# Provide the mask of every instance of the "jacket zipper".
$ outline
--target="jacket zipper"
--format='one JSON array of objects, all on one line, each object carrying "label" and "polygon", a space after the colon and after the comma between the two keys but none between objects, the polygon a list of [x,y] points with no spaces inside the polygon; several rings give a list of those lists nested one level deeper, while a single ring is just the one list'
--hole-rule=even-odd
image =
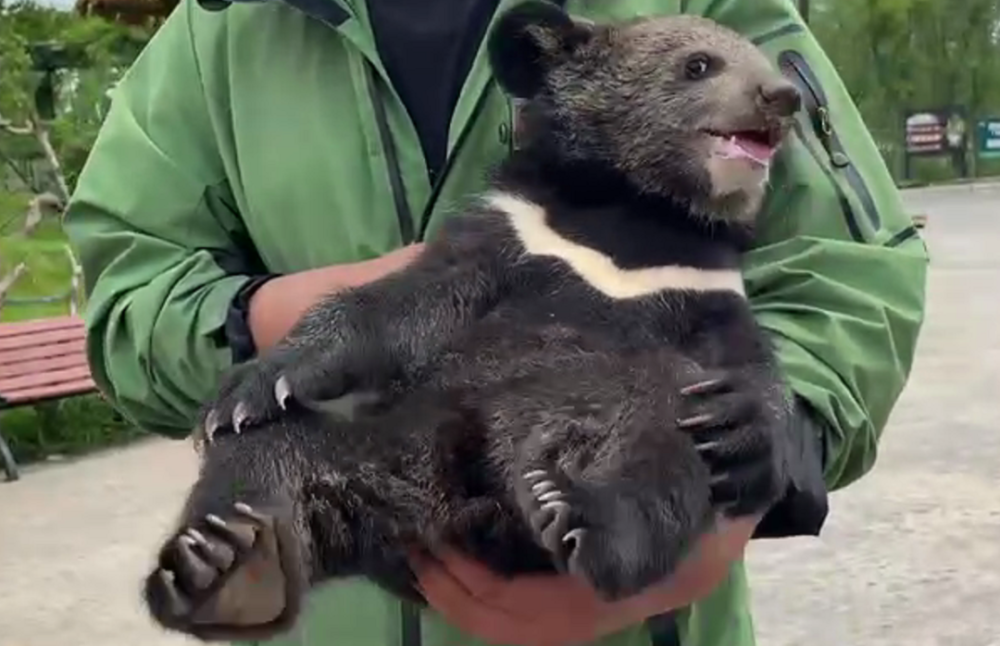
[{"label": "jacket zipper", "polygon": [[[806,59],[796,50],[784,50],[778,57],[779,68],[794,81],[803,93],[803,97],[814,131],[822,144],[832,167],[843,172],[849,185],[856,194],[872,228],[878,230],[881,225],[881,219],[874,199],[863,178],[851,161],[833,125],[827,98],[822,87]],[[853,236],[861,242],[863,237],[854,211],[835,178],[830,174],[831,179],[846,208],[845,213]]]},{"label": "jacket zipper", "polygon": [[482,112],[487,102],[487,98],[493,87],[495,81],[491,79],[487,84],[473,108],[465,128],[459,135],[451,151],[436,178],[426,205],[420,217],[416,241],[424,241],[430,223],[431,217],[445,183],[456,160],[463,146],[477,119]]},{"label": "jacket zipper", "polygon": [[388,122],[385,107],[376,89],[376,74],[372,65],[366,62],[366,83],[369,96],[373,106],[374,115],[384,156],[386,161],[387,170],[403,246],[413,243],[415,239],[414,226],[412,214],[407,198],[395,145]]},{"label": "jacket zipper", "polygon": [[435,179],[427,204],[420,217],[419,229],[415,231],[412,213],[407,199],[398,157],[387,118],[385,108],[376,91],[376,73],[369,63],[366,67],[367,91],[372,102],[381,145],[385,158],[403,246],[424,240],[434,207],[451,169],[476,119],[484,109],[493,81],[488,84],[474,108],[466,128],[460,135],[445,163]]}]

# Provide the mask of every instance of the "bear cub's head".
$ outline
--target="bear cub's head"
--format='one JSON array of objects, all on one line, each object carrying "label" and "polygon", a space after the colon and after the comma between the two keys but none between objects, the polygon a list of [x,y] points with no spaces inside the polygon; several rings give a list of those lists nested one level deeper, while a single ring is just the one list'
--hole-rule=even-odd
[{"label": "bear cub's head", "polygon": [[802,101],[798,91],[749,40],[711,20],[690,15],[643,18],[624,23],[599,25],[574,19],[550,2],[526,2],[500,16],[490,36],[489,49],[494,75],[505,92],[523,101],[518,130],[522,150],[571,175],[575,169],[592,184],[595,177],[644,198],[665,199],[680,204],[698,216],[750,226],[764,196],[771,161]]}]

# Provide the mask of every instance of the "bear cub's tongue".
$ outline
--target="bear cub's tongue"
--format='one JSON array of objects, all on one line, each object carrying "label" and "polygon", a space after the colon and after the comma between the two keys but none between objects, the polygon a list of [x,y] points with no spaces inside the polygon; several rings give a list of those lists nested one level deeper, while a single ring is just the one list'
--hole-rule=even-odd
[{"label": "bear cub's tongue", "polygon": [[755,162],[761,165],[768,165],[775,153],[776,148],[763,143],[756,139],[737,133],[725,140],[725,145],[723,151],[726,157],[735,158],[745,158]]}]

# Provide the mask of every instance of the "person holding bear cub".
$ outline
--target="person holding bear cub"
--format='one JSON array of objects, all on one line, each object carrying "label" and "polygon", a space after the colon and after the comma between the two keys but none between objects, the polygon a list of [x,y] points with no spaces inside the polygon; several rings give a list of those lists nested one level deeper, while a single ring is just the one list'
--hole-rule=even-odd
[{"label": "person holding bear cub", "polygon": [[[494,84],[483,51],[484,36],[495,17],[518,1],[274,0],[261,1],[183,0],[116,89],[112,107],[73,196],[65,224],[88,277],[88,351],[95,379],[110,401],[141,427],[169,436],[183,438],[229,368],[276,344],[321,295],[374,280],[410,263],[456,204],[483,186],[484,173],[517,144],[516,107]],[[908,375],[923,315],[926,250],[910,225],[887,170],[836,72],[788,0],[624,0],[602,3],[568,0],[564,8],[575,17],[601,22],[683,12],[704,15],[751,38],[800,89],[803,103],[792,138],[774,160],[758,235],[745,260],[746,292],[762,326],[773,336],[778,358],[796,399],[796,419],[786,439],[793,459],[786,494],[763,518],[738,519],[706,538],[671,580],[631,599],[606,604],[570,577],[531,577],[505,582],[458,553],[414,564],[421,589],[434,611],[422,613],[361,580],[318,592],[299,629],[273,644],[427,645],[482,642],[513,645],[618,644],[750,645],[754,642],[742,553],[749,539],[818,533],[826,514],[826,491],[853,483],[872,467],[879,435]]]}]

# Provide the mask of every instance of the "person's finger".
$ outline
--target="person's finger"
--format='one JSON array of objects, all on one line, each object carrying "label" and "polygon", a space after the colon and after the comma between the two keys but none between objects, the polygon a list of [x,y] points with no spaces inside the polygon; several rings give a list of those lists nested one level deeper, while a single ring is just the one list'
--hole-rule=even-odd
[{"label": "person's finger", "polygon": [[493,608],[502,609],[505,613],[522,621],[541,621],[543,615],[557,615],[578,609],[591,607],[598,601],[594,592],[584,581],[568,575],[546,574],[524,574],[511,578],[504,578],[477,561],[457,552],[446,552],[438,557],[454,578],[460,582],[469,592],[483,603]]},{"label": "person's finger", "polygon": [[[487,601],[476,596],[468,586],[466,581],[456,576],[452,567],[454,557],[450,555],[447,560],[425,555],[411,559],[413,568],[420,588],[426,595],[431,595],[442,604],[456,608],[475,607],[488,610],[494,610],[501,614],[507,614],[502,610],[491,606]],[[463,571],[466,576],[475,572],[475,563],[472,570]],[[428,596],[428,601],[435,605],[430,596]]]},{"label": "person's finger", "polygon": [[[618,630],[629,623],[621,612],[608,614],[610,607],[600,603],[586,585],[569,577],[544,575],[518,577],[512,580],[505,580],[464,555],[449,552],[443,557],[422,558],[414,567],[421,590],[430,605],[448,621],[463,631],[491,643],[502,643],[520,646],[566,646],[591,642],[598,636]],[[469,580],[482,585],[484,580],[491,580],[485,587],[493,586],[494,593],[486,599],[477,598],[466,585]]]},{"label": "person's finger", "polygon": [[488,604],[495,601],[497,597],[502,596],[502,590],[505,585],[509,585],[509,581],[505,580],[477,561],[455,550],[446,550],[433,555],[449,573],[454,580],[465,588],[470,596],[475,597]]},{"label": "person's finger", "polygon": [[525,621],[485,604],[470,594],[463,584],[453,576],[447,567],[425,562],[416,569],[419,588],[428,603],[449,622],[461,630],[480,639],[493,643],[515,643],[517,634],[522,629]]}]

